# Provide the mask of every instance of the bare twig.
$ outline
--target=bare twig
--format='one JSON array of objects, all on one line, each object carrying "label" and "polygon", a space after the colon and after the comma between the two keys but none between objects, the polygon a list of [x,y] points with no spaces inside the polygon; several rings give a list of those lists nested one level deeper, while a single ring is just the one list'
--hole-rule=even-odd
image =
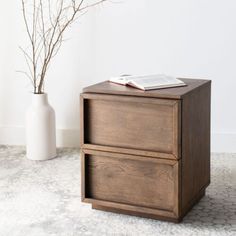
[{"label": "bare twig", "polygon": [[33,86],[33,84],[34,83],[31,77],[27,72],[19,70],[16,71],[16,72],[24,74],[31,82]]},{"label": "bare twig", "polygon": [[[21,0],[22,6],[23,17],[26,28],[27,35],[30,42],[30,52],[26,49],[20,48],[25,58],[29,73],[23,71],[19,71],[27,76],[32,82],[34,89],[34,93],[43,93],[44,87],[45,77],[52,59],[59,51],[64,40],[64,34],[67,28],[80,16],[86,13],[88,9],[109,0],[98,0],[92,3],[85,5],[86,0]],[[33,15],[27,15],[31,11]]]},{"label": "bare twig", "polygon": [[30,71],[31,80],[33,80],[33,74],[31,66],[32,60],[30,56],[28,54],[23,48],[19,47],[23,54],[27,65],[28,67],[29,73]]}]

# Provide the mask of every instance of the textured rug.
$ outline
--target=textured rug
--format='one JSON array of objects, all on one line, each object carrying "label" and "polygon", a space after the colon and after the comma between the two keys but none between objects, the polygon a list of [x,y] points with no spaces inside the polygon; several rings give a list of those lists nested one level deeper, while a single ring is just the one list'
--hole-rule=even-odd
[{"label": "textured rug", "polygon": [[93,210],[89,204],[84,204],[80,202],[80,166],[79,151],[75,149],[62,149],[58,150],[58,158],[43,162],[26,160],[25,151],[23,147],[16,147],[0,146],[0,236],[43,236],[47,235],[54,236],[101,235],[140,235],[144,236],[159,235],[178,235],[182,236],[195,235],[203,236],[206,235],[220,236],[227,235],[236,235],[236,154],[212,154],[212,172],[211,185],[208,187],[206,195],[193,209],[184,219],[181,224],[169,223],[153,220]]}]

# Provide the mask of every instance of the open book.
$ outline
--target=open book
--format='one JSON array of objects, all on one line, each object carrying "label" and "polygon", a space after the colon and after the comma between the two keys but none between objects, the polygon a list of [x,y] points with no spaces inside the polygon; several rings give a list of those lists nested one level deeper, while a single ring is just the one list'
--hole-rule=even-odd
[{"label": "open book", "polygon": [[117,77],[113,77],[108,81],[115,83],[121,84],[123,85],[127,85],[143,90],[150,90],[164,88],[175,87],[182,86],[186,86],[186,84],[182,81],[174,77],[163,75],[157,74],[157,75],[137,76],[126,75]]}]

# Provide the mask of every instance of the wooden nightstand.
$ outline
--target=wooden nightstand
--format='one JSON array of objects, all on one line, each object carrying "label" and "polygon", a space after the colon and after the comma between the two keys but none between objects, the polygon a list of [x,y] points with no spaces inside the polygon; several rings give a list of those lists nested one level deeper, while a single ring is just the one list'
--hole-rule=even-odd
[{"label": "wooden nightstand", "polygon": [[92,203],[92,207],[96,209],[178,222],[182,220],[183,217],[204,194],[206,188],[210,182],[210,104],[211,80],[182,79],[188,86],[182,87],[147,91],[143,91],[129,87],[106,82],[101,83],[85,88],[81,96],[81,136],[82,180],[82,202]]}]

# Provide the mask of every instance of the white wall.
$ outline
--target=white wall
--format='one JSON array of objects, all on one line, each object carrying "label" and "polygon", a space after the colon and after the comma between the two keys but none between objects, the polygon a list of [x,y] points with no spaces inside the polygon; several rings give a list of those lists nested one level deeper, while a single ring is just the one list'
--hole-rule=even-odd
[{"label": "white wall", "polygon": [[104,79],[114,74],[133,74],[166,73],[180,77],[212,79],[212,151],[223,151],[236,152],[236,94],[235,90],[236,86],[236,1],[232,0],[180,0],[176,1],[170,0],[127,0],[120,4],[106,7],[102,13],[96,13],[96,74],[98,79]]},{"label": "white wall", "polygon": [[[63,46],[62,50],[52,65],[47,84],[49,98],[57,113],[58,145],[73,146],[78,143],[79,116],[78,95],[82,87],[92,83],[107,79],[110,75],[117,75],[125,73],[141,74],[158,73],[165,73],[181,77],[212,79],[212,151],[236,152],[236,113],[235,109],[236,93],[234,93],[236,85],[236,72],[235,68],[236,54],[236,2],[232,0],[180,0],[176,1],[170,0],[123,0],[122,2],[105,4],[84,17],[73,28],[69,33],[70,40]],[[0,51],[0,143],[23,144],[24,140],[23,126],[24,122],[24,112],[30,101],[29,88],[26,81],[14,71],[22,67],[22,59],[19,55],[17,47],[24,39],[24,29],[21,20],[20,4],[4,1],[5,6],[0,8],[0,22],[1,26]]]},{"label": "white wall", "polygon": [[[49,95],[49,99],[56,112],[58,146],[76,146],[79,142],[79,94],[82,88],[89,85],[92,81],[94,64],[95,61],[92,55],[94,44],[93,32],[92,31],[93,19],[92,14],[88,12],[67,32],[66,37],[69,40],[65,42],[55,60],[53,61],[47,77],[46,87],[46,91]],[[17,144],[21,145],[25,143],[24,122],[25,116],[25,112],[30,103],[32,89],[29,80],[22,75],[16,72],[16,70],[24,70],[26,67],[24,59],[18,47],[26,44],[26,40],[25,27],[22,20],[21,1],[4,1],[0,9],[0,22],[1,26],[0,49],[0,144]]]}]

